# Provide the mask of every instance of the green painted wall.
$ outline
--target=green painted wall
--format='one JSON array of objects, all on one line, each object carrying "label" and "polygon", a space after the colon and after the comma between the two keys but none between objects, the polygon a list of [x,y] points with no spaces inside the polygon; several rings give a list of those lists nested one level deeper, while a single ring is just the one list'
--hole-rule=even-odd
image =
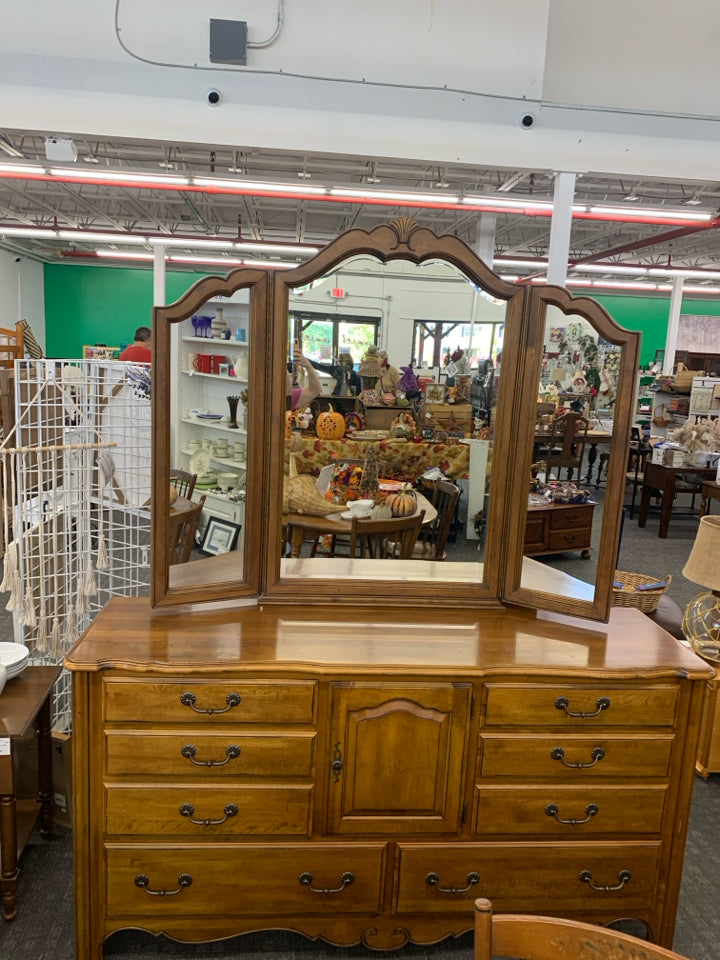
[{"label": "green painted wall", "polygon": [[[83,345],[98,343],[118,345],[122,342],[131,342],[134,331],[139,325],[150,325],[153,290],[152,270],[137,268],[120,268],[56,264],[47,264],[44,271],[47,355],[51,357],[81,357]],[[595,297],[622,327],[642,332],[641,363],[644,367],[654,359],[655,351],[665,347],[670,302],[669,298],[599,295]],[[203,275],[196,272],[168,271],[166,278],[168,304],[176,300]],[[720,316],[720,302],[683,299],[682,313]]]},{"label": "green painted wall", "polygon": [[[631,330],[637,330],[642,333],[641,354],[641,366],[646,366],[654,360],[656,350],[665,348],[671,299],[629,296],[592,295],[606,309],[619,325]],[[686,314],[712,315],[720,317],[720,302],[683,298],[681,313]]]},{"label": "green painted wall", "polygon": [[[83,346],[98,343],[119,346],[122,342],[131,343],[137,326],[151,325],[151,312],[153,301],[153,272],[145,269],[46,264],[44,270],[44,284],[46,327],[46,352],[49,357],[68,358],[82,357]],[[202,275],[195,273],[168,271],[166,277],[167,303],[177,300]]]}]

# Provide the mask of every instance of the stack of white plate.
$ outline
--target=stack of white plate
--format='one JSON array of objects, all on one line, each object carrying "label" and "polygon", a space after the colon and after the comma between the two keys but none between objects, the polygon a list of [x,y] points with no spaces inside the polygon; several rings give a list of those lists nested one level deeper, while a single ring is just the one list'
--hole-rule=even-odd
[{"label": "stack of white plate", "polygon": [[10,642],[2,642],[0,645],[0,662],[5,666],[8,680],[17,676],[24,670],[27,665],[29,656],[29,648],[22,644]]}]

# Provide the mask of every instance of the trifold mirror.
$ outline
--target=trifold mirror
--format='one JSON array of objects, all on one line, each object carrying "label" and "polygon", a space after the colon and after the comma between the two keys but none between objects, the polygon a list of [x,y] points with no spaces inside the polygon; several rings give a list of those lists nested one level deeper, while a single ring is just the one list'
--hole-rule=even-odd
[{"label": "trifold mirror", "polygon": [[[439,236],[404,217],[367,232],[354,230],[341,236],[308,262],[292,270],[240,270],[199,281],[176,304],[154,310],[153,604],[158,605],[232,598],[272,601],[497,605],[504,601],[606,620],[618,546],[639,336],[619,328],[597,303],[557,288],[504,282],[455,236]],[[550,463],[557,425],[565,411],[575,415],[574,434],[564,445],[582,462],[573,475],[569,465]],[[411,531],[382,531],[382,550],[374,551],[363,523],[386,521],[391,512]],[[179,496],[170,476],[180,470],[196,476],[193,495]],[[199,514],[191,550],[179,543],[184,514]],[[362,490],[376,505],[368,521],[351,516]],[[379,345],[403,377],[397,384],[376,362]]]}]

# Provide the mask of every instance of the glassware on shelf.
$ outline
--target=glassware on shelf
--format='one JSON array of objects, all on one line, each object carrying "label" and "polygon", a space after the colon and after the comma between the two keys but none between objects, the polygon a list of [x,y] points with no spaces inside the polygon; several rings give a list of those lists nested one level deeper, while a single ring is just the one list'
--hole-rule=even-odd
[{"label": "glassware on shelf", "polygon": [[228,402],[230,411],[230,419],[229,428],[238,429],[237,414],[238,404],[240,400],[240,396],[227,396],[226,398]]}]

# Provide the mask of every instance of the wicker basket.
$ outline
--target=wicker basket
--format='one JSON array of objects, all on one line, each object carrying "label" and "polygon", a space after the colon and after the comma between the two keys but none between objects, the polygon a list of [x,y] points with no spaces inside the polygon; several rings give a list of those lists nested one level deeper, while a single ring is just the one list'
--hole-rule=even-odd
[{"label": "wicker basket", "polygon": [[654,612],[657,608],[660,597],[665,593],[672,581],[672,576],[663,577],[664,586],[653,590],[639,591],[635,588],[640,585],[658,582],[657,579],[649,576],[616,570],[614,576],[615,581],[622,584],[622,587],[613,587],[612,596],[612,606],[636,607],[645,613]]}]

